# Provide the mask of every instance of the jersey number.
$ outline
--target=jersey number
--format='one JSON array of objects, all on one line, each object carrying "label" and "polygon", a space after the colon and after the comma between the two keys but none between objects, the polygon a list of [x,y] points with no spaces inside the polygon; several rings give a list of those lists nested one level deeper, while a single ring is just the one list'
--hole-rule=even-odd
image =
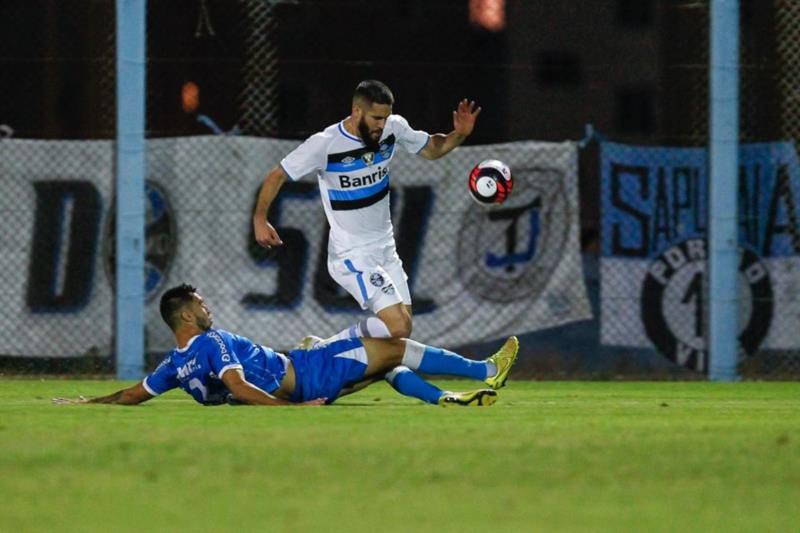
[{"label": "jersey number", "polygon": [[207,398],[207,388],[203,384],[198,378],[192,378],[188,384],[193,396],[197,397],[194,393],[195,391],[199,392],[200,396],[201,396],[200,401],[205,402]]}]

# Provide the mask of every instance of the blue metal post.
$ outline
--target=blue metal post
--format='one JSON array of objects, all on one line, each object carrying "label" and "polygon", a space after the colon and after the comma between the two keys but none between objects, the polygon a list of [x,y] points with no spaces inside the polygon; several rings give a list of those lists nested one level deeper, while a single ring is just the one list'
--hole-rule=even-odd
[{"label": "blue metal post", "polygon": [[143,377],[144,363],[144,288],[145,212],[144,193],[145,171],[145,30],[146,0],[116,0],[117,40],[117,116],[116,173],[116,339],[117,377],[121,379],[137,379]]},{"label": "blue metal post", "polygon": [[731,381],[737,379],[738,337],[737,275],[739,262],[737,229],[738,151],[739,119],[739,0],[712,0],[711,4],[710,129],[709,164],[710,168],[709,253],[709,376],[710,380]]}]

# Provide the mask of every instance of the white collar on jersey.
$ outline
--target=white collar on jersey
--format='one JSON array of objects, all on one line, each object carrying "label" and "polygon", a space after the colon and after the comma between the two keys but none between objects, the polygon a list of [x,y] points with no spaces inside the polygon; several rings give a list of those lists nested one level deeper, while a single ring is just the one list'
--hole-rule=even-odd
[{"label": "white collar on jersey", "polygon": [[338,129],[341,134],[350,140],[357,142],[363,145],[363,141],[359,138],[354,136],[348,132],[344,126],[344,119],[338,124]]},{"label": "white collar on jersey", "polygon": [[191,338],[184,347],[178,347],[176,348],[176,352],[182,353],[188,350],[191,345],[200,335],[198,334]]}]

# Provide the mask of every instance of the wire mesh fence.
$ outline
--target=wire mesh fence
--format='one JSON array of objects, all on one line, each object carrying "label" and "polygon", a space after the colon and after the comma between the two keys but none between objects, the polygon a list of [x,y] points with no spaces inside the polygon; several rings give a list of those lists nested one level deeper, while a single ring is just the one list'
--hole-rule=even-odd
[{"label": "wire mesh fence", "polygon": [[[740,140],[746,145],[740,150],[739,203],[740,245],[770,274],[754,284],[750,277],[740,275],[743,316],[740,320],[740,341],[744,350],[740,367],[743,376],[754,378],[797,376],[800,372],[800,338],[796,330],[798,283],[797,256],[799,250],[797,205],[800,183],[796,146],[798,135],[798,107],[790,88],[797,75],[795,69],[799,49],[795,42],[800,20],[795,3],[778,0],[764,5],[754,2],[742,2]],[[762,321],[761,329],[747,329]],[[744,272],[744,259],[739,273]]]},{"label": "wire mesh fence", "polygon": [[[478,356],[487,344],[510,332],[523,335],[521,370],[535,377],[703,377],[707,369],[708,294],[707,277],[708,2],[618,2],[613,9],[566,3],[557,7],[518,2],[397,1],[378,6],[366,1],[177,0],[147,3],[146,337],[149,366],[174,344],[158,314],[157,297],[165,288],[184,281],[198,285],[214,311],[216,325],[286,351],[307,334],[329,336],[367,316],[327,272],[328,231],[316,178],[287,183],[269,214],[287,244],[276,252],[255,244],[251,221],[256,195],[265,174],[306,137],[347,117],[353,87],[363,78],[381,78],[395,91],[395,110],[419,130],[448,132],[457,100],[474,97],[485,109],[467,145],[433,163],[398,150],[391,165],[391,219],[415,309],[413,337]],[[0,326],[9,342],[0,347],[0,367],[18,372],[107,371],[113,369],[114,174],[114,1],[94,0],[72,5],[43,0],[35,3],[9,2],[2,4],[0,61],[9,74],[0,80],[6,98],[0,105],[2,208],[9,221],[3,231],[0,284],[10,307]],[[794,142],[798,121],[793,81],[800,52],[792,42],[800,19],[791,1],[770,4],[742,1],[740,227],[740,373],[749,378],[796,377],[800,372],[796,327],[798,169]],[[470,202],[465,185],[470,168],[487,157],[510,163],[516,180],[510,201],[489,211]],[[409,23],[343,35],[355,11],[368,23],[389,17]],[[600,144],[559,141],[578,137],[590,121],[602,135]],[[567,24],[583,37],[565,44],[558,28]],[[482,5],[500,6],[500,11],[475,11]]]},{"label": "wire mesh fence", "polygon": [[[7,311],[0,322],[4,340],[0,349],[1,368],[22,372],[111,371],[111,336],[113,329],[113,294],[103,280],[100,252],[106,200],[112,196],[113,182],[112,154],[108,143],[92,139],[109,139],[114,133],[115,99],[115,39],[113,2],[94,0],[76,3],[41,0],[34,2],[3,2],[0,7],[0,64],[4,73],[0,78],[0,168],[0,206],[5,220],[0,235],[0,288]],[[102,341],[84,342],[86,336]]]}]

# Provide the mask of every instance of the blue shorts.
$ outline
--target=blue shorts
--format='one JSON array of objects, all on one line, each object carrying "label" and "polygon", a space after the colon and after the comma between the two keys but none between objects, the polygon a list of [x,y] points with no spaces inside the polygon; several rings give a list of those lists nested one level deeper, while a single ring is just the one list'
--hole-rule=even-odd
[{"label": "blue shorts", "polygon": [[364,377],[367,366],[367,355],[360,338],[352,338],[333,342],[322,347],[309,350],[293,350],[288,353],[288,358],[293,362],[296,378],[295,388],[291,398],[291,402],[303,402],[323,397],[327,398],[327,403],[331,403],[336,399],[343,388],[361,381]]}]

